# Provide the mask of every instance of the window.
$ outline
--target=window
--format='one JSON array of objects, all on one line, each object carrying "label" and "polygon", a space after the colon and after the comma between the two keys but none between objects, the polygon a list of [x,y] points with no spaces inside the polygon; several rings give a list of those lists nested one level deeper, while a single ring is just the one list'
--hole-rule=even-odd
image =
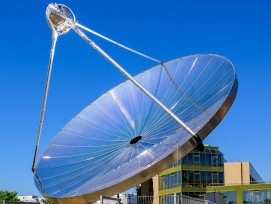
[{"label": "window", "polygon": [[212,172],[212,183],[215,183],[213,184],[218,183],[218,172]]},{"label": "window", "polygon": [[181,184],[180,181],[178,173],[180,172],[173,172],[175,173],[171,173],[170,176],[170,183],[169,188],[174,188],[180,185]]},{"label": "window", "polygon": [[193,187],[194,185],[194,172],[192,171],[188,171],[188,182],[190,187]]},{"label": "window", "polygon": [[206,154],[206,166],[211,166],[211,155],[210,154]]},{"label": "window", "polygon": [[211,160],[212,164],[210,165],[214,166],[218,166],[218,155],[216,154],[212,154],[211,156]]},{"label": "window", "polygon": [[220,172],[218,173],[219,183],[224,184],[224,173],[222,172]]},{"label": "window", "polygon": [[201,185],[200,176],[200,172],[199,171],[195,171],[194,174],[194,185],[196,186],[200,186]]},{"label": "window", "polygon": [[206,153],[202,152],[204,153],[200,153],[200,165],[202,166],[206,166],[205,157]]},{"label": "window", "polygon": [[223,166],[224,164],[224,159],[223,154],[219,153],[218,156],[218,166]]},{"label": "window", "polygon": [[204,171],[202,171],[200,172],[201,176],[200,174],[201,178],[201,182],[204,187],[207,185],[206,176],[206,172]]},{"label": "window", "polygon": [[206,172],[207,178],[207,185],[211,185],[209,184],[212,183],[212,176],[211,172]]},{"label": "window", "polygon": [[243,191],[243,203],[270,203],[271,201],[271,189],[266,189],[264,190],[251,190]]},{"label": "window", "polygon": [[183,170],[182,173],[182,185],[184,186],[188,186],[188,171]]},{"label": "window", "polygon": [[198,153],[194,153],[194,165],[199,165],[200,163],[200,154]]}]

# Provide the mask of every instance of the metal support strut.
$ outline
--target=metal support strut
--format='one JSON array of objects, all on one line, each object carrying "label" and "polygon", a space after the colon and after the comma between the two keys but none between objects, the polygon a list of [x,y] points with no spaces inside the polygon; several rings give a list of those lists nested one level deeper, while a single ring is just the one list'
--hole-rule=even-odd
[{"label": "metal support strut", "polygon": [[43,101],[41,111],[39,126],[38,131],[36,143],[34,155],[32,166],[32,172],[34,173],[35,171],[36,159],[39,145],[41,133],[42,133],[42,130],[44,118],[46,107],[48,92],[50,83],[50,79],[51,75],[53,61],[55,50],[58,34],[55,32],[53,32],[52,37],[52,45],[51,47],[50,56],[48,68],[46,82],[44,92]]},{"label": "metal support strut", "polygon": [[72,27],[75,32],[81,37],[91,46],[103,56],[114,66],[125,76],[133,83],[143,92],[148,96],[159,106],[170,116],[180,125],[192,136],[192,138],[196,145],[196,149],[200,151],[204,149],[200,136],[195,133],[177,116],[162,103],[153,95],[147,90],[129,74],[126,70],[113,59],[103,50],[89,38],[75,25]]}]

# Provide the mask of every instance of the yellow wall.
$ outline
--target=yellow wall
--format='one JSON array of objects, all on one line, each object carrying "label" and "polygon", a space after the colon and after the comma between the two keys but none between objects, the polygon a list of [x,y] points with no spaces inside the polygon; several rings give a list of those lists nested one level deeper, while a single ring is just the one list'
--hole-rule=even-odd
[{"label": "yellow wall", "polygon": [[153,204],[159,204],[159,176],[157,175],[152,178],[153,180],[153,193],[154,197]]},{"label": "yellow wall", "polygon": [[249,184],[250,182],[250,175],[249,162],[228,162],[224,163],[224,182],[226,186],[229,185],[234,185]]}]

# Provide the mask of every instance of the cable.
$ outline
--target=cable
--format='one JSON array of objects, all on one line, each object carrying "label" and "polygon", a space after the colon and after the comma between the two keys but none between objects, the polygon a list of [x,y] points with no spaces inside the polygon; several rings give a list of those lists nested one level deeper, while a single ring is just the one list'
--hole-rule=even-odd
[{"label": "cable", "polygon": [[184,98],[193,105],[199,109],[205,111],[207,111],[207,109],[194,102],[191,98],[184,93],[182,92],[181,88],[174,79],[171,75],[169,71],[163,62],[162,64],[161,62],[161,65],[164,69],[166,73],[174,85],[177,89],[177,90],[183,97]]},{"label": "cable", "polygon": [[156,62],[161,63],[162,61],[151,57],[147,55],[130,48],[111,39],[92,30],[76,22],[75,25],[97,36],[114,44],[125,49],[141,56]]}]

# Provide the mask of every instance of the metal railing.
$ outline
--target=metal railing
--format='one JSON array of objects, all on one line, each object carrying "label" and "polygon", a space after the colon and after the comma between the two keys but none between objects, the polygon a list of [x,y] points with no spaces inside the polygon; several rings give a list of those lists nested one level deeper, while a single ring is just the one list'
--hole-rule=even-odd
[{"label": "metal railing", "polygon": [[245,185],[249,185],[264,184],[271,184],[271,181],[247,181],[249,182],[244,182],[240,183],[242,182],[236,183],[225,183],[227,184],[223,183],[211,183],[206,186],[230,186]]},{"label": "metal railing", "polygon": [[182,196],[177,195],[177,199],[178,199],[180,200],[176,203],[179,204],[214,204],[214,203],[207,200],[200,199],[187,196],[181,195]]},{"label": "metal railing", "polygon": [[118,198],[101,196],[100,204],[215,204],[211,202],[210,201],[191,197],[177,194],[173,195],[157,196],[138,196],[130,194],[125,194],[123,195],[122,195]]}]

